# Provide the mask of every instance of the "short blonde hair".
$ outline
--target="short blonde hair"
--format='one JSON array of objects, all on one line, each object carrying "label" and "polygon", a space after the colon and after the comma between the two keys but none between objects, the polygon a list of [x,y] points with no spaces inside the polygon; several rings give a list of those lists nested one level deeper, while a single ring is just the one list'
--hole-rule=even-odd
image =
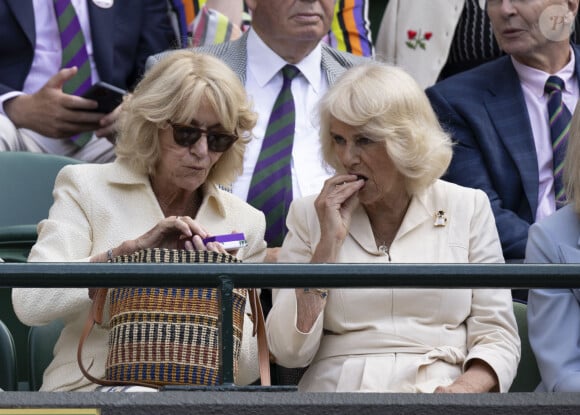
[{"label": "short blonde hair", "polygon": [[191,123],[202,103],[207,103],[216,113],[222,126],[240,137],[229,150],[223,153],[208,175],[207,183],[228,185],[242,172],[244,151],[251,132],[255,125],[257,116],[252,110],[242,83],[232,70],[218,58],[185,50],[170,52],[150,70],[138,84],[133,94],[127,96],[124,100],[118,126],[119,134],[116,146],[117,157],[128,160],[137,171],[154,175],[160,155],[159,130],[167,127],[169,121],[176,123],[187,124]]},{"label": "short blonde hair", "polygon": [[566,194],[566,198],[567,202],[573,204],[573,208],[576,213],[580,214],[580,162],[580,106],[576,106],[571,123],[563,169],[563,177]]},{"label": "short blonde hair", "polygon": [[414,79],[402,69],[390,65],[373,62],[351,68],[331,87],[321,101],[319,109],[321,126],[321,137],[323,157],[326,162],[340,173],[345,171],[336,156],[330,131],[330,122],[332,118],[359,129],[361,133],[372,139],[384,141],[387,153],[397,169],[406,179],[405,185],[408,192],[413,194],[427,187],[443,175],[449,165],[452,156],[451,139],[442,129],[426,95]]}]

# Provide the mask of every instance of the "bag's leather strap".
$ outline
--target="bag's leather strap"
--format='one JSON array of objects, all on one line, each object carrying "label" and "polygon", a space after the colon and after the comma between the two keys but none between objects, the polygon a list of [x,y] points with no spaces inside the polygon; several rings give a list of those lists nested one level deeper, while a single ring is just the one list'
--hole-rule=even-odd
[{"label": "bag's leather strap", "polygon": [[[253,335],[257,335],[259,368],[262,387],[271,385],[269,352],[265,329],[265,320],[257,289],[248,289],[248,295],[251,309],[254,320]],[[98,288],[93,299],[93,303],[80,338],[77,351],[77,358],[78,364],[83,375],[93,383],[105,386],[119,386],[119,382],[93,377],[84,366],[82,358],[82,351],[84,343],[90,334],[95,324],[103,324],[103,312],[106,303],[108,288]],[[136,382],[138,381],[131,381],[126,384],[158,388],[158,385]]]},{"label": "bag's leather strap", "polygon": [[[82,358],[82,350],[84,343],[90,334],[95,324],[103,324],[103,314],[106,303],[108,288],[98,288],[93,298],[93,303],[79,341],[77,352],[77,360],[81,371],[85,377],[93,383],[105,386],[120,386],[120,382],[93,377],[84,366]],[[130,385],[143,386],[151,388],[160,388],[160,386],[154,384],[132,381],[125,384]]]},{"label": "bag's leather strap", "polygon": [[254,319],[253,336],[257,335],[258,355],[260,377],[262,386],[271,386],[270,365],[269,349],[266,336],[264,315],[257,289],[248,289],[248,295],[251,309]]},{"label": "bag's leather strap", "polygon": [[103,312],[106,301],[108,289],[106,288],[98,288],[93,298],[93,303],[81,335],[78,346],[77,353],[77,359],[79,367],[84,376],[93,383],[108,386],[115,386],[119,384],[108,380],[97,378],[91,375],[85,367],[82,358],[82,351],[84,343],[89,336],[95,324],[102,324],[103,320]]}]

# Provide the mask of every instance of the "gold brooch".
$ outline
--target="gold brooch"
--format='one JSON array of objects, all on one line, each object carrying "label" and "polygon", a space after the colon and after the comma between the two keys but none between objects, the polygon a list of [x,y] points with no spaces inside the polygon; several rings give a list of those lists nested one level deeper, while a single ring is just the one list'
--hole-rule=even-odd
[{"label": "gold brooch", "polygon": [[434,226],[437,227],[442,227],[446,226],[447,220],[447,218],[444,211],[443,210],[439,210],[435,212],[434,217]]}]

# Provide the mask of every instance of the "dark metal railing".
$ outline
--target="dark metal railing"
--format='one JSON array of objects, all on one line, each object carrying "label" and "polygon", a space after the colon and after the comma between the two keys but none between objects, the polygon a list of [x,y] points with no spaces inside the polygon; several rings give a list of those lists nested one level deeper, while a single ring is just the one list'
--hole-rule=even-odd
[{"label": "dark metal railing", "polygon": [[234,380],[233,363],[232,288],[289,288],[293,287],[364,288],[368,287],[431,288],[580,288],[580,264],[551,265],[519,264],[307,264],[136,264],[38,263],[15,264],[0,264],[0,287],[37,287],[41,288],[60,287],[212,287],[219,288],[221,295],[221,364],[222,378],[224,386],[233,385]]},{"label": "dark metal railing", "polygon": [[106,286],[111,287],[134,286],[191,286],[194,282],[197,286],[218,287],[220,277],[228,276],[236,287],[282,288],[287,287],[380,287],[467,288],[496,287],[501,288],[580,287],[580,264],[387,264],[193,264],[132,264],[102,263],[97,264],[79,263],[0,263],[0,286],[11,287],[93,287]]}]

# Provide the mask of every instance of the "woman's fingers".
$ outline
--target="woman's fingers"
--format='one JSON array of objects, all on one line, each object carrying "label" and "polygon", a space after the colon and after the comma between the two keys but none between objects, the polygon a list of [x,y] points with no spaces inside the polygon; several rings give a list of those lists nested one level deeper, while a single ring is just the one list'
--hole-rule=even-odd
[{"label": "woman's fingers", "polygon": [[356,175],[347,175],[341,174],[326,180],[323,190],[319,196],[322,200],[327,200],[329,206],[337,207],[337,204],[340,205],[358,192],[365,182],[359,179],[358,179]]},{"label": "woman's fingers", "polygon": [[227,252],[222,244],[218,242],[211,242],[206,245],[206,246],[209,251],[213,251],[219,253],[225,254],[229,252]]},{"label": "woman's fingers", "polygon": [[190,218],[186,216],[177,216],[171,221],[171,219],[172,218],[168,218],[171,222],[175,229],[179,230],[182,234],[183,235],[190,238],[194,235],[188,222]]},{"label": "woman's fingers", "polygon": [[202,239],[197,235],[190,240],[187,240],[184,245],[185,245],[185,249],[190,250],[204,250],[211,251],[224,254],[228,253],[220,242],[209,242],[206,244],[204,244]]},{"label": "woman's fingers", "polygon": [[175,220],[176,227],[181,230],[188,236],[198,235],[202,238],[206,238],[209,234],[205,228],[195,220],[188,216],[177,216]]},{"label": "woman's fingers", "polygon": [[164,248],[175,249],[198,250],[207,250],[222,253],[227,253],[222,244],[218,242],[210,242],[206,244],[202,240],[210,235],[200,223],[188,216],[172,216],[164,219],[148,232],[137,239],[140,249],[149,248]]},{"label": "woman's fingers", "polygon": [[339,174],[330,178],[325,181],[325,188],[326,186],[331,189],[334,187],[351,183],[355,183],[358,179],[359,178],[355,175],[345,174]]},{"label": "woman's fingers", "polygon": [[202,239],[199,235],[194,235],[192,239],[193,249],[198,250],[207,250],[205,245]]},{"label": "woman's fingers", "polygon": [[[193,237],[197,235],[202,246],[201,238],[207,237],[207,231],[198,223],[188,216],[172,216],[163,219],[156,224],[153,228],[135,240],[138,249],[155,248],[182,249],[180,248],[191,249],[199,249],[193,242]],[[187,241],[191,241],[188,245]]]}]

